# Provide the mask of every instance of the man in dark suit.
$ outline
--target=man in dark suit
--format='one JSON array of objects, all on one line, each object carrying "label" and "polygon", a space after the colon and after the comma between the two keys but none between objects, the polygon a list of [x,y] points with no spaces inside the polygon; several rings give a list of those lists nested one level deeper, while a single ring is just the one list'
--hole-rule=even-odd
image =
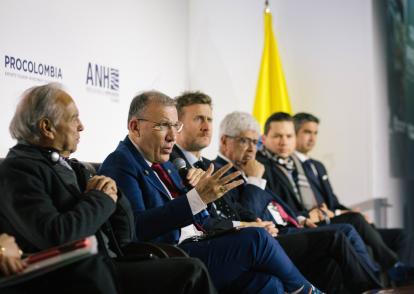
[{"label": "man in dark suit", "polygon": [[[369,288],[378,287],[374,282],[370,285],[365,281],[371,279],[370,273],[363,270],[357,261],[352,260],[358,258],[350,247],[346,237],[332,229],[332,230],[309,232],[295,230],[296,234],[278,236],[277,239],[292,260],[307,277],[325,291],[336,293],[340,293],[344,282],[348,288],[352,280],[351,289],[360,292]],[[170,160],[184,159],[188,168],[196,166],[206,169],[210,161],[201,155],[202,150],[210,144],[212,135],[212,107],[211,98],[202,92],[187,92],[176,98],[178,118],[185,125],[182,131],[177,137],[177,143],[173,149]],[[230,228],[234,226],[256,226],[265,228],[276,223],[271,215],[265,215],[264,221],[260,220],[255,213],[245,208],[235,199],[248,198],[256,205],[262,198],[269,199],[264,190],[251,183],[246,183],[228,192],[222,197],[209,205],[209,211],[219,227]],[[229,163],[228,158],[239,158],[249,162],[246,170],[250,175],[255,175],[262,165],[254,160],[255,150],[255,144],[247,144],[235,143],[227,135],[232,130],[240,131],[236,137],[254,141],[259,135],[259,127],[256,121],[248,114],[235,112],[226,116],[222,122],[220,141],[220,154],[214,162],[218,169]],[[243,169],[246,165],[236,160],[231,162],[236,165],[231,169],[235,172],[237,167],[244,173]],[[261,175],[249,177],[249,181],[261,182]],[[361,288],[361,281],[367,288]],[[360,246],[365,247],[360,239]],[[340,268],[336,266],[336,264],[340,264]],[[244,136],[246,132],[250,133]]]},{"label": "man in dark suit", "polygon": [[302,221],[305,225],[314,227],[328,223],[347,223],[352,224],[361,236],[365,243],[371,247],[375,258],[380,264],[384,270],[389,270],[390,276],[396,281],[406,280],[411,269],[406,267],[398,262],[398,257],[393,251],[388,248],[379,235],[365,219],[361,214],[351,212],[337,216],[331,215],[326,211],[326,202],[314,193],[311,187],[298,157],[293,154],[296,146],[296,140],[293,119],[288,113],[279,112],[271,115],[266,122],[264,133],[262,137],[263,145],[259,150],[256,157],[265,167],[265,172],[264,177],[267,181],[267,187],[275,194],[280,196],[297,214],[302,216]]},{"label": "man in dark suit", "polygon": [[89,267],[85,276],[99,285],[98,289],[88,288],[87,279],[80,279],[69,285],[61,283],[61,292],[75,290],[78,285],[78,292],[99,293],[103,291],[112,292],[109,277],[113,276],[120,291],[127,293],[145,293],[164,292],[184,293],[215,292],[204,265],[197,260],[182,258],[175,259],[134,261],[125,257],[122,249],[126,246],[132,246],[131,242],[135,237],[133,226],[134,221],[129,203],[118,191],[114,180],[104,176],[94,176],[78,161],[68,159],[69,155],[76,151],[83,126],[79,118],[78,110],[72,98],[57,84],[48,84],[28,89],[19,103],[9,128],[11,134],[18,142],[9,152],[0,166],[0,187],[1,191],[0,220],[0,231],[14,236],[21,249],[27,253],[32,253],[79,239],[95,234],[98,239],[101,263],[98,267]]},{"label": "man in dark suit", "polygon": [[100,172],[115,179],[130,201],[134,212],[138,239],[177,244],[192,256],[200,258],[206,265],[218,290],[239,293],[278,293],[282,291],[300,293],[320,293],[298,271],[275,239],[263,229],[251,228],[242,229],[219,237],[211,238],[203,232],[203,225],[209,217],[206,211],[207,205],[241,183],[241,181],[231,181],[238,176],[238,172],[223,177],[223,174],[232,166],[228,165],[212,174],[213,168],[212,164],[205,173],[200,169],[191,169],[186,178],[188,185],[194,186],[187,193],[175,167],[168,161],[178,134],[184,126],[178,119],[174,100],[160,92],[152,91],[139,94],[131,102],[128,120],[129,134],[119,145],[115,151],[109,155],[103,163]]},{"label": "man in dark suit", "polygon": [[[327,171],[323,163],[313,158],[309,157],[309,153],[312,151],[316,144],[319,131],[319,126],[320,122],[318,118],[311,114],[307,113],[298,113],[292,117],[295,125],[296,139],[296,153],[302,165],[314,193],[318,195],[326,204],[325,210],[330,216],[339,215],[353,211],[353,210],[340,203],[332,188]],[[377,229],[384,241],[393,251],[398,252],[399,257],[406,261],[410,259],[409,239],[402,229]]]}]

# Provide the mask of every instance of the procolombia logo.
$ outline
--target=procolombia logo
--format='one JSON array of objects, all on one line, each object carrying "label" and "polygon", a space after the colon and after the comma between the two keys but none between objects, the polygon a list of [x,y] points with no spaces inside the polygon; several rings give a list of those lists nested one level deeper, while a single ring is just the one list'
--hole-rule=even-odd
[{"label": "procolombia logo", "polygon": [[41,78],[54,79],[62,79],[62,69],[56,66],[35,61],[18,57],[11,56],[6,54],[4,58],[4,64],[5,70],[6,75],[11,76],[28,79],[28,78],[35,79],[26,75],[28,74],[40,77],[42,77],[37,79],[42,80]]}]

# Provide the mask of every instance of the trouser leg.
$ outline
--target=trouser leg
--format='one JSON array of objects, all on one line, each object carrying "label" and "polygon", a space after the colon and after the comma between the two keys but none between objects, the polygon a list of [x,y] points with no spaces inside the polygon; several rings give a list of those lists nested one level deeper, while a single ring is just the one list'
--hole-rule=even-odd
[{"label": "trouser leg", "polygon": [[354,227],[361,237],[366,244],[371,247],[374,257],[383,268],[384,269],[388,269],[394,265],[398,260],[397,254],[390,249],[384,242],[380,235],[365,219],[361,214],[357,213],[347,213],[335,217],[331,219],[331,223],[348,223],[354,226]]},{"label": "trouser leg", "polygon": [[191,256],[198,257],[206,264],[214,283],[219,290],[227,288],[242,275],[249,272],[256,272],[268,274],[276,277],[280,279],[286,291],[292,291],[304,286],[309,287],[309,283],[290,260],[278,242],[263,229],[255,228],[246,228],[235,233],[200,242],[188,243],[180,245]]},{"label": "trouser leg", "polygon": [[258,293],[265,294],[285,294],[282,282],[277,278],[275,276],[263,273],[257,272],[250,272],[243,274],[229,287],[220,291],[221,294],[254,294]]},{"label": "trouser leg", "polygon": [[343,279],[340,267],[334,259],[329,256],[329,245],[332,241],[326,238],[322,233],[312,233],[300,230],[296,233],[285,235],[280,235],[276,238],[284,249],[292,261],[304,275],[305,277],[320,289],[326,292],[333,293],[344,293],[344,288]]},{"label": "trouser leg", "polygon": [[413,253],[414,245],[414,239],[412,235],[406,232],[402,229],[397,228],[387,229],[375,228],[381,236],[387,246],[392,250],[398,254],[399,260],[407,264],[414,265],[414,251]]},{"label": "trouser leg", "polygon": [[366,246],[364,242],[361,237],[355,229],[353,225],[349,224],[341,223],[336,224],[331,224],[318,227],[316,230],[335,230],[344,233],[347,238],[361,259],[368,267],[372,272],[377,274],[381,271],[379,267],[372,258],[368,251]]},{"label": "trouser leg", "polygon": [[[327,285],[331,285],[328,292],[339,292],[343,290],[340,284],[336,285],[335,278],[335,264],[329,264],[329,259],[334,260],[340,268],[343,279],[343,283],[348,290],[353,291],[362,291],[380,287],[380,284],[369,268],[362,262],[347,238],[344,234],[332,229],[317,230],[311,229],[298,234],[287,235],[286,237],[300,235],[303,240],[306,236],[307,252],[302,249],[303,256],[296,256],[296,258],[307,259],[307,267],[312,270],[312,266],[321,274],[318,283],[322,282],[325,289],[327,288]],[[293,250],[292,254],[298,254],[298,252],[292,249],[287,249],[288,254]],[[329,271],[321,264],[324,262],[328,265]],[[333,276],[329,278],[330,271],[332,271]],[[322,263],[317,262],[320,260],[323,261]],[[324,278],[324,273],[328,278]],[[313,282],[315,280],[309,279]]]}]

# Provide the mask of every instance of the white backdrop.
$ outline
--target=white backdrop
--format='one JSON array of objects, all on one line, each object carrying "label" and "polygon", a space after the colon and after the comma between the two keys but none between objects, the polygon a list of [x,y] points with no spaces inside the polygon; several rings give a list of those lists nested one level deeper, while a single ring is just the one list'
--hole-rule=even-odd
[{"label": "white backdrop", "polygon": [[[293,0],[285,1],[270,1],[274,28],[294,112],[304,111],[313,113],[321,118],[319,143],[313,154],[325,163],[329,171],[333,185],[342,202],[349,205],[372,198],[387,197],[394,207],[389,210],[389,226],[401,225],[401,199],[398,187],[399,181],[390,177],[388,138],[388,116],[384,60],[382,54],[381,32],[376,13],[380,1],[370,0]],[[216,118],[221,118],[230,110],[252,111],[263,40],[263,1],[239,0],[190,0],[190,87],[208,90],[214,97]],[[216,154],[218,139],[215,135],[215,140],[208,152],[212,156]],[[216,119],[215,128],[220,123]]]},{"label": "white backdrop", "polygon": [[[251,111],[253,102],[263,43],[263,0],[180,0],[58,1],[48,0],[31,1],[1,0],[0,5],[0,104],[2,111],[0,118],[0,157],[5,156],[9,147],[14,144],[8,133],[8,125],[20,93],[28,87],[48,81],[61,81],[77,102],[85,128],[76,157],[82,160],[101,161],[126,134],[126,117],[130,100],[139,90],[158,89],[172,96],[189,89],[206,91],[214,100],[215,130],[225,114],[234,110]],[[397,181],[389,176],[388,133],[383,59],[381,53],[380,34],[375,16],[375,0],[274,0],[270,2],[274,23],[274,28],[294,110],[312,112],[322,119],[320,142],[314,154],[326,163],[336,191],[345,204],[350,204],[374,197],[388,197],[394,206],[390,225],[400,225]],[[62,79],[55,79],[6,67],[5,55],[62,68]],[[119,71],[119,89],[114,91],[86,84],[88,63]],[[218,140],[215,134],[212,146],[206,150],[207,157],[215,157]]]},{"label": "white backdrop", "polygon": [[[124,1],[24,1],[2,0],[0,4],[0,55],[2,62],[0,69],[0,85],[2,114],[0,118],[0,156],[4,157],[8,149],[13,143],[8,132],[8,125],[15,108],[16,101],[23,90],[36,84],[42,84],[44,80],[61,82],[73,97],[78,105],[85,130],[81,135],[81,142],[75,156],[83,160],[102,161],[106,156],[126,134],[126,122],[129,102],[136,93],[143,90],[156,89],[174,95],[187,88],[187,0],[165,1],[161,0],[151,1],[138,0]],[[5,67],[5,55],[17,57],[35,62],[59,66],[62,70],[62,79],[53,79]],[[110,91],[105,88],[86,85],[88,62],[102,66],[119,70],[119,91]],[[24,77],[13,77],[5,73],[16,73]],[[43,81],[33,81],[38,78]]]}]

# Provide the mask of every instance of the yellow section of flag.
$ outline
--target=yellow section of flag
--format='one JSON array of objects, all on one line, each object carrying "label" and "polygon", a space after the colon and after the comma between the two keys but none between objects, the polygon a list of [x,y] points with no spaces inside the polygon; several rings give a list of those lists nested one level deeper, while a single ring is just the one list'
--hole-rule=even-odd
[{"label": "yellow section of flag", "polygon": [[265,19],[265,39],[260,71],[256,92],[255,101],[253,111],[253,116],[257,119],[263,129],[266,120],[272,113],[281,111],[286,112],[291,114],[291,107],[284,75],[279,55],[277,46],[272,27],[272,16],[269,10],[267,8],[264,15]]}]

